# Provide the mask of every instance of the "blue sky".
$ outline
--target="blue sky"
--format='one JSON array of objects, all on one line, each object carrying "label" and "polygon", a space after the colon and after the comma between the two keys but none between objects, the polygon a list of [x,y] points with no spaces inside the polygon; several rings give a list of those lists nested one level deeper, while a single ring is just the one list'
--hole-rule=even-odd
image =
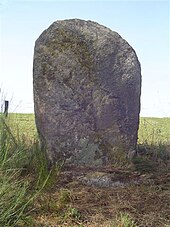
[{"label": "blue sky", "polygon": [[117,32],[134,48],[141,64],[142,70],[142,85],[141,108],[141,116],[170,117],[170,95],[169,40],[169,1],[159,0],[161,1],[129,1],[124,0],[116,1],[112,0],[108,1],[102,0],[79,1],[65,0],[61,1],[53,0],[0,0],[0,63],[0,86],[6,99],[12,100],[11,111],[22,112],[33,112],[32,71],[33,53],[35,41],[44,30],[50,26],[50,24],[57,20],[72,18],[78,18],[88,20],[92,20],[104,25]]}]

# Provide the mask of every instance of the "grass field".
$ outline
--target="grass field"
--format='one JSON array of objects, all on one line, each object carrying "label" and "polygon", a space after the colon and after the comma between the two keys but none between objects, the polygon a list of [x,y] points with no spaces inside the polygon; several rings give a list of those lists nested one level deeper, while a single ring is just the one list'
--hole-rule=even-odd
[{"label": "grass field", "polygon": [[[138,156],[134,158],[131,164],[124,167],[120,160],[112,169],[112,177],[119,179],[134,179],[139,183],[131,183],[118,187],[109,188],[93,187],[86,185],[76,180],[74,171],[65,171],[64,167],[58,166],[54,167],[49,174],[44,155],[40,148],[35,126],[33,114],[9,114],[8,119],[4,120],[1,115],[1,128],[0,133],[1,137],[0,172],[0,226],[52,226],[56,227],[61,226],[102,227],[166,227],[170,226],[170,213],[169,209],[170,205],[169,196],[170,192],[169,187],[170,177],[169,173],[170,167],[170,118],[141,118],[140,123],[138,145]],[[105,170],[101,169],[96,174],[103,174]],[[87,174],[91,174],[90,169]],[[77,171],[81,172],[82,168]]]},{"label": "grass field", "polygon": [[140,121],[139,133],[138,134],[139,138],[138,142],[141,143],[157,144],[162,143],[169,143],[170,139],[170,118],[141,118]]},{"label": "grass field", "polygon": [[[138,134],[139,138],[138,142],[141,144],[146,143],[150,144],[154,144],[165,143],[169,143],[170,139],[170,118],[155,118],[143,117],[141,118],[140,119],[140,125]],[[34,138],[36,134],[36,129],[34,117],[34,114],[10,114],[9,118],[10,120],[10,124],[14,125],[15,130],[18,130],[20,135],[24,135],[30,138]]]}]

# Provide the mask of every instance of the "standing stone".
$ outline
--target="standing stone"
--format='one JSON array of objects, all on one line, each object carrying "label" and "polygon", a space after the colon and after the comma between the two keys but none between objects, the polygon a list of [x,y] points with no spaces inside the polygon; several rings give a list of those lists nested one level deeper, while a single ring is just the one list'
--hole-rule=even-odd
[{"label": "standing stone", "polygon": [[51,164],[60,161],[64,161],[68,164],[76,165],[97,166],[108,165],[112,163],[119,153],[130,154],[134,152],[137,141],[137,135],[139,123],[141,83],[141,70],[139,62],[135,52],[129,44],[117,33],[95,22],[76,19],[56,21],[46,30],[40,35],[35,44],[33,75],[34,98],[36,123],[42,146],[46,149],[47,157]]}]

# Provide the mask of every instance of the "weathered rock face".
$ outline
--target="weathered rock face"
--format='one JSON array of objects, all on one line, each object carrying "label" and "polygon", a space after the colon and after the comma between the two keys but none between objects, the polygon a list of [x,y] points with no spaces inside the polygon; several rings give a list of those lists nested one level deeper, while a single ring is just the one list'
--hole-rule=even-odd
[{"label": "weathered rock face", "polygon": [[48,29],[43,32],[37,40],[35,46],[33,74],[34,96],[36,124],[42,145],[46,148],[48,158],[52,164],[63,159],[67,164],[96,166],[111,164],[119,152],[130,153],[135,149],[137,141],[137,135],[139,120],[140,103],[141,81],[141,73],[140,64],[134,51],[130,45],[115,32],[95,22],[73,19],[54,22]]}]

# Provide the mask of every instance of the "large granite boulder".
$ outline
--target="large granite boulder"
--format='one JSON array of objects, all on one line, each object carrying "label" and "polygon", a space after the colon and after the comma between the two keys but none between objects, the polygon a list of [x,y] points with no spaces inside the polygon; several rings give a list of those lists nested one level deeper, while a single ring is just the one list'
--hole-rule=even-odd
[{"label": "large granite boulder", "polygon": [[139,121],[141,83],[141,70],[139,61],[133,48],[117,33],[95,22],[76,19],[56,21],[46,30],[40,35],[35,44],[33,75],[34,98],[36,123],[42,146],[46,150],[48,159],[51,164],[60,161],[73,165],[101,166],[111,164],[119,153],[127,155],[134,153],[136,146]]}]

